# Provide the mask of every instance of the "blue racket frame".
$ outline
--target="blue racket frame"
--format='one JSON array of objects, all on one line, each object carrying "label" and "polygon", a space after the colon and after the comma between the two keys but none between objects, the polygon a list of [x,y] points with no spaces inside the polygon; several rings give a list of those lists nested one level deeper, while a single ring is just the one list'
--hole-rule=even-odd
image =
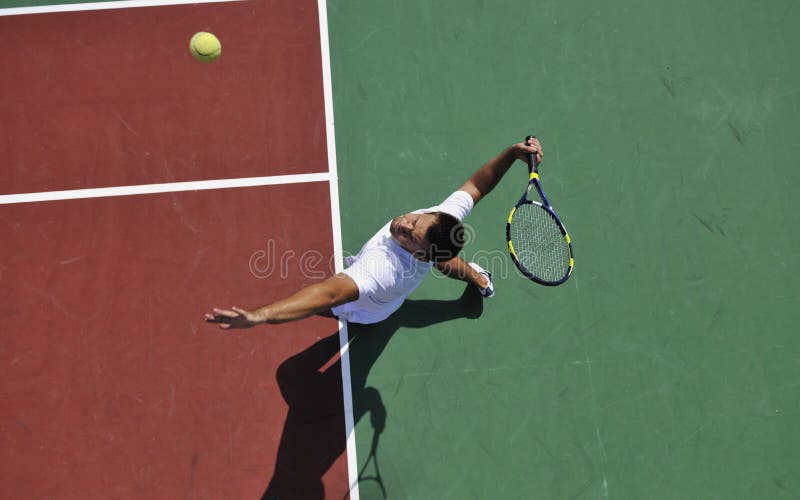
[{"label": "blue racket frame", "polygon": [[[538,162],[533,154],[527,154],[529,182],[523,195],[511,211],[508,217],[506,227],[506,237],[510,255],[517,268],[529,279],[537,283],[547,286],[557,286],[568,280],[572,273],[574,266],[574,259],[573,250],[570,238],[563,223],[553,209],[540,184],[538,169]],[[566,242],[569,254],[569,263],[567,271],[561,279],[554,281],[548,281],[534,275],[521,263],[514,249],[511,237],[511,225],[514,214],[519,207],[526,204],[534,204],[542,208],[553,218]],[[543,203],[527,199],[532,188],[535,187]],[[533,138],[533,136],[527,136],[526,142]]]}]

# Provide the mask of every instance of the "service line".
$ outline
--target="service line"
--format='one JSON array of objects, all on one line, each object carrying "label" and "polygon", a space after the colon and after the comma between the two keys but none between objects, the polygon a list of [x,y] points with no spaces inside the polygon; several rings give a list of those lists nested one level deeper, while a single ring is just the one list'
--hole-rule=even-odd
[{"label": "service line", "polygon": [[147,7],[152,7],[193,4],[230,2],[243,1],[241,0],[121,0],[123,1],[95,2],[70,4],[4,8],[0,10],[0,16],[6,16],[68,12],[117,9]]},{"label": "service line", "polygon": [[0,195],[0,205],[22,203],[68,200],[92,198],[109,197],[207,190],[302,183],[309,182],[327,182],[331,180],[330,172],[271,176],[198,181],[139,185],[54,191]]}]

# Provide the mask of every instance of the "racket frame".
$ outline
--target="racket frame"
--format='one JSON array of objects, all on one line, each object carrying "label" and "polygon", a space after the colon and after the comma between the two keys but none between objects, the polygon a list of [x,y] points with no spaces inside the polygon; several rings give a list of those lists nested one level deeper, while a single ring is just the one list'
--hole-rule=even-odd
[{"label": "racket frame", "polygon": [[[506,226],[506,239],[510,255],[518,270],[530,280],[545,286],[556,286],[562,284],[571,276],[574,266],[573,251],[570,238],[563,223],[553,209],[540,184],[538,169],[538,162],[533,154],[529,153],[527,157],[529,181],[525,191],[519,200],[509,213]],[[532,274],[520,261],[516,254],[511,237],[511,225],[514,215],[518,208],[526,204],[537,205],[543,209],[553,218],[566,242],[569,254],[569,263],[567,271],[563,277],[556,281],[547,281]],[[535,187],[543,203],[527,199],[533,187]],[[526,141],[532,138],[534,136],[527,136]]]}]

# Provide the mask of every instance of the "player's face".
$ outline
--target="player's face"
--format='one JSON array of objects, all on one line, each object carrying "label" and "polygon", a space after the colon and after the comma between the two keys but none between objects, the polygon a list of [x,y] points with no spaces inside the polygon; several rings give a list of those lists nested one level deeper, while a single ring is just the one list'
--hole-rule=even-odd
[{"label": "player's face", "polygon": [[429,245],[425,237],[430,226],[435,223],[436,217],[432,214],[416,214],[410,213],[394,218],[390,225],[390,232],[392,237],[402,248],[415,255],[427,253]]}]

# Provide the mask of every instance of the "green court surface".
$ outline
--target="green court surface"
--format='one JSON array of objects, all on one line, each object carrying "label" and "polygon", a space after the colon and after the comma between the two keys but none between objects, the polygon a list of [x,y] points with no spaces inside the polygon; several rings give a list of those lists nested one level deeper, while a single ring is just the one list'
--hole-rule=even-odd
[{"label": "green court surface", "polygon": [[[592,2],[454,1],[329,2],[338,159],[345,249],[355,250],[390,216],[438,203],[488,158],[531,131],[543,141],[546,157],[541,169],[544,188],[570,230],[576,253],[575,275],[555,290],[531,284],[513,272],[504,250],[504,219],[525,184],[525,167],[520,163],[468,219],[477,235],[465,254],[493,261],[497,292],[478,319],[461,318],[421,328],[399,327],[385,346],[382,339],[405,321],[423,323],[442,308],[459,317],[465,310],[451,304],[415,304],[390,326],[356,330],[352,353],[355,405],[385,411],[386,421],[376,452],[388,498],[687,499],[800,498],[800,392],[798,250],[796,190],[800,101],[800,72],[795,51],[800,42],[800,9],[795,2]],[[432,300],[457,299],[461,284],[430,277],[412,298]],[[369,418],[357,422],[358,468],[365,466],[374,432]],[[361,481],[361,498],[383,498],[376,480]],[[376,475],[370,462],[363,476]]]}]

